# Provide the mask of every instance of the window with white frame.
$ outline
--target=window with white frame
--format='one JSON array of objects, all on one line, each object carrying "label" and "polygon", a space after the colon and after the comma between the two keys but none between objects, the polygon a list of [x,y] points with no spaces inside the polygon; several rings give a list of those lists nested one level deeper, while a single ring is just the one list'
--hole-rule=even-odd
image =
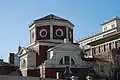
[{"label": "window with white frame", "polygon": [[98,46],[98,52],[101,53],[101,48],[102,47]]},{"label": "window with white frame", "polygon": [[104,49],[104,52],[106,52],[106,44],[103,45]]},{"label": "window with white frame", "polygon": [[26,60],[24,59],[23,58],[20,62],[21,67],[22,69],[26,67]]},{"label": "window with white frame", "polygon": [[104,27],[104,31],[108,30],[107,29],[107,27]]},{"label": "window with white frame", "polygon": [[118,46],[118,41],[115,41],[115,47],[117,50]]},{"label": "window with white frame", "polygon": [[109,43],[109,50],[112,50],[112,45],[113,44]]},{"label": "window with white frame", "polygon": [[111,27],[114,28],[115,26],[115,24],[112,24]]},{"label": "window with white frame", "polygon": [[60,65],[75,65],[75,62],[73,58],[69,56],[65,56],[61,58],[59,62]]}]

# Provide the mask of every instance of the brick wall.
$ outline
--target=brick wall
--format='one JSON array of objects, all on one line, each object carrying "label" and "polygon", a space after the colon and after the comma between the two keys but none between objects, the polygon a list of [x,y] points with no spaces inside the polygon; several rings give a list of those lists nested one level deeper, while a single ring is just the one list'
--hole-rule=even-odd
[{"label": "brick wall", "polygon": [[9,53],[9,62],[10,64],[14,64],[14,58],[15,54],[13,53]]}]

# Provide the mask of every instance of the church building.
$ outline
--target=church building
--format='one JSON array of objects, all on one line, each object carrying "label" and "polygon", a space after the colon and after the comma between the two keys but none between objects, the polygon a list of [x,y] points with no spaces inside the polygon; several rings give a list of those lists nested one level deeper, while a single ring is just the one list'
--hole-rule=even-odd
[{"label": "church building", "polygon": [[44,17],[36,20],[29,26],[30,36],[30,42],[29,47],[21,47],[20,52],[19,50],[20,65],[20,69],[22,73],[23,76],[34,76],[45,78],[54,78],[56,77],[56,73],[59,72],[61,76],[66,66],[69,66],[75,74],[76,73],[82,73],[81,76],[84,77],[86,76],[88,67],[89,67],[89,63],[82,60],[81,57],[81,53],[82,51],[77,44],[73,43],[73,28],[74,26],[70,21],[60,17],[51,14],[49,15]]}]

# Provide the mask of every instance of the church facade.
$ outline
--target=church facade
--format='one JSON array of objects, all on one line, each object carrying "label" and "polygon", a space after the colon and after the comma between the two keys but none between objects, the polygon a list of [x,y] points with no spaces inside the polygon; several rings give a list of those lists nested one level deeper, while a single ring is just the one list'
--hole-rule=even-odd
[{"label": "church facade", "polygon": [[[82,73],[81,75],[83,78],[87,76],[87,71],[89,66],[89,62],[83,61],[81,58],[81,53],[82,51],[77,44],[73,43],[73,28],[74,26],[70,21],[60,17],[51,14],[49,15],[44,17],[36,20],[29,26],[30,36],[30,43],[28,47],[21,47],[20,52],[19,50],[20,65],[20,69],[22,73],[23,76],[35,76],[39,77],[48,78],[56,77],[56,74],[58,71],[61,77],[66,66],[69,66],[72,70],[73,72],[77,74]],[[84,70],[84,74],[83,72]]]}]

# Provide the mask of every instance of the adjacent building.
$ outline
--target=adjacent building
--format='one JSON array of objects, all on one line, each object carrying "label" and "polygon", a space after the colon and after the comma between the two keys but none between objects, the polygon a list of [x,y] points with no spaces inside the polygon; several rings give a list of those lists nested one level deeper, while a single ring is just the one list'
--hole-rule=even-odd
[{"label": "adjacent building", "polygon": [[[79,47],[85,50],[88,50],[90,51],[87,51],[87,53],[85,57],[88,58],[89,57],[90,58],[94,57],[92,56],[92,52],[93,51],[88,49],[91,49],[91,46],[89,45],[88,44],[95,41],[99,41],[98,40],[108,36],[115,33],[120,31],[120,18],[118,17],[116,17],[114,18],[103,23],[102,23],[100,27],[101,27],[101,32],[98,33],[94,35],[87,37],[83,39],[77,41],[79,42],[76,42],[80,44],[80,46]],[[98,49],[98,53],[100,50],[101,49]]]},{"label": "adjacent building", "polygon": [[5,63],[3,59],[0,59],[0,75],[4,75],[15,76],[22,76],[21,71],[20,71],[18,66],[14,66],[13,64],[10,64],[6,62]]},{"label": "adjacent building", "polygon": [[21,46],[18,47],[18,51],[15,55],[15,53],[9,53],[9,63],[14,65],[15,66],[20,67],[20,63],[19,52],[21,48]]},{"label": "adjacent building", "polygon": [[78,41],[78,42],[80,45],[79,47],[83,49],[85,54],[84,56],[87,58],[90,58],[95,60],[95,62],[93,62],[93,66],[96,72],[100,74],[99,75],[106,77],[112,76],[116,74],[119,74],[120,60],[120,54],[119,56],[120,50],[119,52],[120,46],[120,18],[118,17],[116,17],[112,19],[105,22],[101,24],[101,30],[103,30],[99,33],[92,36]]}]

